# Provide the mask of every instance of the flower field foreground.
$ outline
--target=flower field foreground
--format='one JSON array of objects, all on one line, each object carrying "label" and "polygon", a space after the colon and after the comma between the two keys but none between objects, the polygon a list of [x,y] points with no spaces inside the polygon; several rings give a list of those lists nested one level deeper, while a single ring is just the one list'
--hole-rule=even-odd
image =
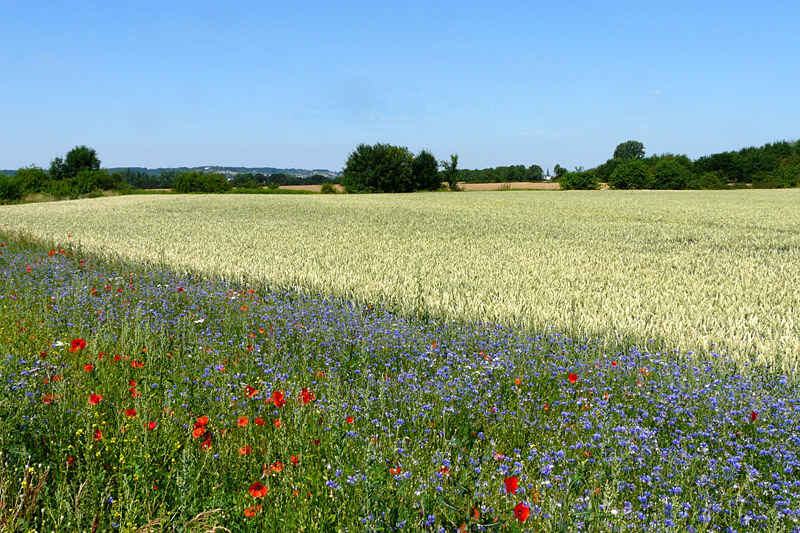
[{"label": "flower field foreground", "polygon": [[0,379],[0,527],[13,531],[271,531],[800,531],[800,401],[795,380],[767,373],[738,374],[734,362],[716,353],[703,360],[636,347],[610,353],[602,343],[560,335],[534,336],[501,325],[434,322],[397,317],[379,308],[289,293],[266,293],[217,280],[192,278],[123,264],[100,263],[60,248],[48,250],[9,242],[0,247]]},{"label": "flower field foreground", "polygon": [[653,339],[660,350],[724,351],[741,362],[755,362],[794,371],[800,362],[800,282],[800,190],[697,191],[481,192],[458,194],[266,196],[262,195],[133,196],[0,207],[0,226],[57,243],[73,243],[94,254],[185,272],[194,272],[273,289],[297,288],[312,294],[330,294],[348,301],[374,303],[406,316],[425,315],[449,320],[501,323],[541,331],[549,325],[575,336],[599,337],[608,344],[641,344]]}]

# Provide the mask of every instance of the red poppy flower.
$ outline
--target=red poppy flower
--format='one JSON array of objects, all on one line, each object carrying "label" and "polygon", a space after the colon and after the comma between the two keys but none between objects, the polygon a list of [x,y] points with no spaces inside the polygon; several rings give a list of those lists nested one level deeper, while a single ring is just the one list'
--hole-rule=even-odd
[{"label": "red poppy flower", "polygon": [[243,416],[242,416],[238,418],[237,425],[241,427],[246,427],[249,422],[248,418]]},{"label": "red poppy flower", "polygon": [[302,388],[299,399],[303,405],[305,405],[312,401],[316,399],[316,397],[314,393],[310,391],[306,388]]},{"label": "red poppy flower", "polygon": [[91,364],[85,364],[84,367],[85,372],[90,373],[94,368],[95,367]]},{"label": "red poppy flower", "polygon": [[576,374],[572,373],[570,373],[568,377],[568,379],[571,383],[575,384],[577,382],[578,378],[578,377]]},{"label": "red poppy flower", "polygon": [[511,477],[506,477],[504,480],[506,488],[507,493],[515,494],[517,490],[518,486],[518,478],[513,476]]},{"label": "red poppy flower", "polygon": [[128,388],[132,398],[136,398],[142,395],[137,391],[135,387]]},{"label": "red poppy flower", "polygon": [[95,405],[101,402],[103,399],[102,395],[94,393],[90,395],[90,397],[89,401],[90,405]]},{"label": "red poppy flower", "polygon": [[757,419],[758,415],[758,413],[754,411],[751,411],[750,415],[750,419],[752,423],[753,422]]},{"label": "red poppy flower", "polygon": [[204,450],[208,450],[211,448],[212,444],[211,440],[212,439],[208,438],[201,444],[201,448]]},{"label": "red poppy flower", "polygon": [[103,437],[102,433],[100,429],[96,429],[93,436],[94,440],[94,441],[98,441],[102,439]]},{"label": "red poppy flower", "polygon": [[136,381],[131,379],[130,381],[129,379],[129,387],[136,387],[137,384]]},{"label": "red poppy flower", "polygon": [[299,459],[297,455],[296,454],[292,454],[291,457],[291,461],[294,466],[298,466],[299,462]]},{"label": "red poppy flower", "polygon": [[145,366],[145,363],[141,361],[137,360],[133,360],[131,363],[131,367],[136,368],[140,368]]},{"label": "red poppy flower", "polygon": [[258,393],[258,389],[255,388],[249,385],[248,384],[245,388],[246,395],[249,399],[250,398]]},{"label": "red poppy flower", "polygon": [[346,418],[346,422],[349,424],[352,424],[354,421],[353,417],[349,416]]},{"label": "red poppy flower", "polygon": [[515,384],[518,385],[520,385],[522,381],[522,380],[518,378],[518,379],[515,380]]},{"label": "red poppy flower", "polygon": [[273,422],[273,424],[275,427],[276,428],[280,428],[281,424],[280,419],[275,419]]},{"label": "red poppy flower", "polygon": [[204,415],[199,417],[195,425],[195,427],[202,427],[208,424],[209,420],[208,420],[207,416]]},{"label": "red poppy flower", "polygon": [[155,429],[157,427],[157,423],[152,421],[147,424],[147,429],[151,431]]},{"label": "red poppy flower", "polygon": [[617,367],[618,365],[616,361],[612,361],[611,364],[613,367]]},{"label": "red poppy flower", "polygon": [[206,430],[205,429],[205,428],[201,426],[202,427],[195,427],[193,430],[192,434],[193,438],[198,438],[204,434]]},{"label": "red poppy flower", "polygon": [[403,472],[401,467],[394,467],[389,469],[390,474],[394,475],[398,475]]},{"label": "red poppy flower", "polygon": [[75,353],[81,350],[85,349],[85,348],[87,344],[85,340],[83,339],[74,339],[71,343],[69,350],[70,352]]},{"label": "red poppy flower", "polygon": [[282,463],[278,461],[276,462],[270,466],[270,471],[273,472],[278,473],[282,472],[283,468],[283,463]]},{"label": "red poppy flower", "polygon": [[259,482],[254,482],[251,486],[249,490],[250,495],[255,498],[260,498],[265,496],[269,489]]},{"label": "red poppy flower", "polygon": [[530,514],[530,508],[525,505],[521,502],[515,506],[514,510],[514,514],[516,519],[523,523],[527,520]]},{"label": "red poppy flower", "polygon": [[69,466],[73,465],[75,460],[74,456],[69,456],[66,461],[66,464]]},{"label": "red poppy flower", "polygon": [[126,409],[125,413],[127,417],[136,417],[137,415],[137,413],[135,408],[131,408],[127,410]]},{"label": "red poppy flower", "polygon": [[247,445],[246,445],[238,450],[239,454],[243,455],[244,456],[249,455],[251,452],[251,448]]},{"label": "red poppy flower", "polygon": [[260,426],[264,426],[265,425],[265,421],[261,418],[259,417],[255,419],[254,418],[253,423]]},{"label": "red poppy flower", "polygon": [[253,506],[249,507],[244,510],[244,513],[246,517],[251,518],[255,516],[261,509],[261,505],[256,505],[258,506]]},{"label": "red poppy flower", "polygon": [[285,394],[281,391],[276,391],[272,393],[272,397],[266,402],[274,402],[275,407],[281,407],[286,404],[285,398]]}]

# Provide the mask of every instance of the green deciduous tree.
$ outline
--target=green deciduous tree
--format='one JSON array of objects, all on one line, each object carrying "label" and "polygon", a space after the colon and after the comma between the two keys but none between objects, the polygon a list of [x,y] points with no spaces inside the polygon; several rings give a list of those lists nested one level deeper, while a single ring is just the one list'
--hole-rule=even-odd
[{"label": "green deciduous tree", "polygon": [[439,178],[438,163],[432,153],[426,150],[422,150],[414,159],[412,163],[412,174],[415,190],[438,190],[441,186],[441,182]]},{"label": "green deciduous tree", "polygon": [[624,160],[631,159],[643,159],[645,154],[644,146],[641,142],[630,140],[617,145],[612,157]]},{"label": "green deciduous tree", "polygon": [[686,189],[692,176],[691,172],[687,166],[674,159],[661,159],[654,167],[651,187],[657,189]]},{"label": "green deciduous tree", "polygon": [[442,175],[443,181],[447,182],[449,188],[453,191],[459,190],[458,185],[458,181],[459,171],[457,167],[458,165],[458,154],[451,154],[449,161],[445,160],[441,161],[440,164],[443,168]]},{"label": "green deciduous tree", "polygon": [[374,145],[360,144],[349,156],[340,182],[348,193],[400,192],[410,192],[414,190],[412,163],[414,159],[408,148],[378,143]]},{"label": "green deciduous tree", "polygon": [[612,188],[621,189],[640,189],[649,188],[651,183],[651,169],[643,160],[634,158],[632,159],[623,160],[616,168],[609,178],[609,184]]},{"label": "green deciduous tree", "polygon": [[567,171],[567,169],[558,164],[556,164],[554,168],[554,174],[556,179],[560,179]]},{"label": "green deciduous tree", "polygon": [[526,173],[526,181],[538,181],[542,180],[544,176],[544,172],[541,166],[534,164],[527,168]]}]

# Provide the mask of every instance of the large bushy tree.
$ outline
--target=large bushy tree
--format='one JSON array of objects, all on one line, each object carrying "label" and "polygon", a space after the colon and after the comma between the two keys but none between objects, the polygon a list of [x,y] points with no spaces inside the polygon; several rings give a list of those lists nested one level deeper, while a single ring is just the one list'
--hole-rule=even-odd
[{"label": "large bushy tree", "polygon": [[630,159],[643,159],[645,154],[644,145],[640,142],[634,140],[630,140],[617,145],[612,158],[625,160]]},{"label": "large bushy tree", "polygon": [[438,190],[441,186],[441,182],[438,169],[439,165],[436,159],[430,151],[426,150],[422,150],[418,155],[414,157],[412,164],[412,175],[415,189],[420,190]]},{"label": "large bushy tree", "polygon": [[78,175],[81,171],[88,170],[99,170],[101,162],[98,158],[95,150],[84,145],[76,147],[68,152],[63,160],[58,156],[51,162],[50,173],[51,179],[58,181],[73,178]]},{"label": "large bushy tree", "polygon": [[374,145],[360,144],[349,156],[341,179],[341,183],[347,192],[353,193],[404,192],[411,192],[416,190],[413,167],[414,157],[407,148],[380,143]]}]

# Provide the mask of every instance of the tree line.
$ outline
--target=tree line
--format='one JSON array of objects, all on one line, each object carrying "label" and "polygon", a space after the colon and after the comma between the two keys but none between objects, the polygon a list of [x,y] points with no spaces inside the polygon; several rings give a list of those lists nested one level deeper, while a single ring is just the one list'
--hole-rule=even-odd
[{"label": "tree line", "polygon": [[267,175],[260,173],[236,173],[229,179],[222,173],[187,170],[164,169],[158,174],[128,169],[113,172],[100,168],[101,162],[93,148],[81,145],[69,151],[64,157],[58,156],[53,159],[48,170],[34,165],[18,169],[13,176],[0,173],[0,202],[16,202],[29,195],[51,196],[58,199],[100,196],[109,191],[129,192],[133,189],[171,189],[177,192],[195,192],[218,193],[236,189],[248,189],[277,188],[283,185],[331,184],[335,182],[324,175],[318,174],[303,178],[282,173]]},{"label": "tree line", "polygon": [[644,144],[631,140],[618,144],[611,158],[604,163],[589,170],[577,169],[572,172],[563,172],[558,178],[562,189],[597,189],[601,183],[607,183],[611,188],[620,189],[722,189],[735,187],[774,188],[796,187],[800,185],[800,141],[783,141],[732,151],[703,156],[693,161],[687,155],[664,154],[645,157]]}]

